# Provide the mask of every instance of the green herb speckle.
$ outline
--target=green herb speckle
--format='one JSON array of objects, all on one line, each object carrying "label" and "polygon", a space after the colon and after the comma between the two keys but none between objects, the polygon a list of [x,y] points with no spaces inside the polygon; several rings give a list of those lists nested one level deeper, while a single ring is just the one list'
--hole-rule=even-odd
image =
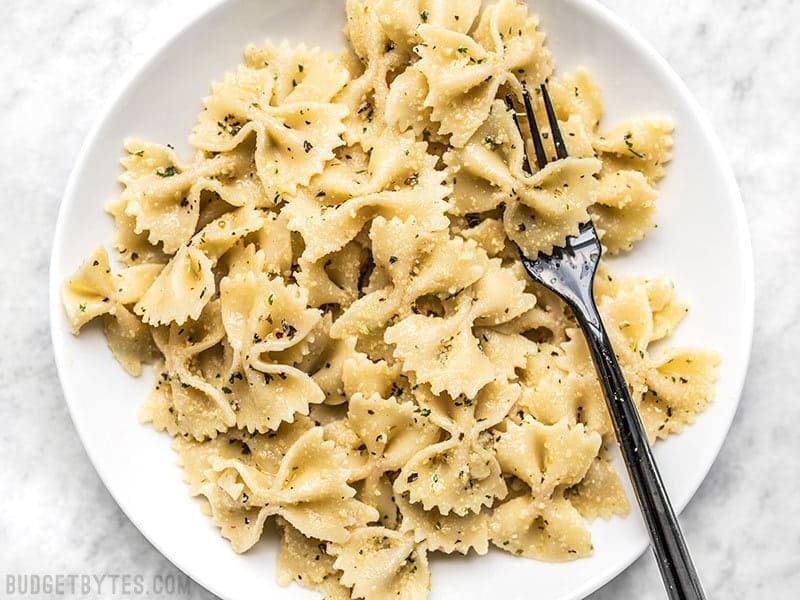
[{"label": "green herb speckle", "polygon": [[635,156],[639,158],[646,158],[645,154],[638,152],[634,149],[632,139],[632,133],[628,132],[624,137],[625,144],[630,152]]},{"label": "green herb speckle", "polygon": [[156,174],[160,177],[165,178],[174,176],[179,173],[175,166],[170,166],[163,169],[157,169]]}]

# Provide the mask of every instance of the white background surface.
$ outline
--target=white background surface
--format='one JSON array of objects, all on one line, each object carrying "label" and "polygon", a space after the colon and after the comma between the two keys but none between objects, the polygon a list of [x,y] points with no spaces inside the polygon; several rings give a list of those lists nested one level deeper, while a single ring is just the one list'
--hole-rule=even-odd
[{"label": "white background surface", "polygon": [[[0,573],[90,573],[169,574],[173,569],[131,526],[105,491],[84,454],[65,409],[52,364],[46,318],[47,261],[58,202],[79,146],[97,112],[121,78],[175,28],[209,3],[204,1],[152,0],[96,3],[83,0],[39,2],[10,1],[0,24],[0,165],[3,215],[0,221],[0,331],[6,340],[0,351],[0,451],[4,493],[0,495]],[[790,166],[796,154],[799,126],[790,120],[800,76],[790,72],[799,50],[793,23],[799,22],[800,6],[790,1],[747,2],[613,0],[604,2],[648,38],[686,80],[710,114],[736,168],[753,232],[757,269],[758,313],[752,366],[738,418],[717,464],[682,519],[711,598],[795,598],[800,588],[800,519],[794,515],[800,478],[797,456],[800,444],[795,431],[800,409],[792,397],[798,375],[794,365],[798,344],[793,335],[798,287],[790,279],[798,274],[798,260],[790,255],[800,244],[794,237],[799,201],[790,192]],[[663,597],[652,562],[648,555],[592,599]],[[191,598],[212,597],[196,587]]]}]

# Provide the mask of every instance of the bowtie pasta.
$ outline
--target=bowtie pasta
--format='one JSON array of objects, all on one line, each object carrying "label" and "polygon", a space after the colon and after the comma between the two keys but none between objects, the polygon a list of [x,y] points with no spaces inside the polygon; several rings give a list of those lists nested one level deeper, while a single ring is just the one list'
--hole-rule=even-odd
[{"label": "bowtie pasta", "polygon": [[[243,64],[214,84],[190,138],[196,154],[182,159],[172,148],[133,139],[126,141],[121,195],[106,206],[116,223],[116,268],[100,246],[63,288],[64,306],[73,332],[99,317],[114,357],[134,377],[151,364],[156,381],[141,410],[141,419],[171,436],[191,495],[204,497],[210,517],[238,553],[258,543],[267,520],[274,517],[281,535],[277,577],[283,585],[295,580],[333,599],[426,598],[430,585],[429,552],[486,554],[489,548],[546,561],[573,560],[593,552],[587,520],[627,515],[629,503],[608,454],[613,432],[587,348],[567,307],[527,277],[517,259],[517,245],[530,255],[562,244],[585,220],[594,219],[607,255],[628,250],[652,228],[656,187],[671,156],[671,124],[663,118],[637,118],[605,128],[599,89],[586,69],[556,77],[538,20],[518,0],[504,0],[482,7],[480,0],[346,0],[348,51],[339,55],[287,44],[248,47]],[[651,441],[682,431],[712,399],[717,359],[711,351],[654,346],[672,333],[687,311],[668,279],[613,276],[602,262],[596,283],[597,301]],[[525,143],[501,97],[547,80],[570,155],[530,175],[523,168]]]}]

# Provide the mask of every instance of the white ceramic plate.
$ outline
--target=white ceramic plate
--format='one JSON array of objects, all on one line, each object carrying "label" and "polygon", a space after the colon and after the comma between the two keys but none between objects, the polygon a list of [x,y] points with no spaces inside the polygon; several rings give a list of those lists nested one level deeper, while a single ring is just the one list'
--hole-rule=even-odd
[{"label": "white ceramic plate", "polygon": [[[116,501],[145,536],[184,572],[225,600],[264,598],[313,598],[317,595],[293,586],[283,590],[274,583],[275,536],[270,535],[247,555],[236,556],[188,495],[167,437],[137,423],[137,411],[152,382],[148,372],[138,380],[127,376],[109,354],[99,326],[89,327],[79,339],[69,335],[60,300],[60,285],[99,241],[110,243],[113,222],[103,213],[102,204],[119,193],[116,181],[122,138],[133,134],[188,150],[185,140],[212,81],[237,64],[247,43],[265,40],[307,42],[333,50],[342,48],[343,2],[327,0],[230,0],[216,6],[171,39],[129,82],[100,119],[81,152],[61,206],[51,264],[51,322],[56,361],[71,414],[91,460]],[[682,509],[702,482],[718,452],[734,415],[747,367],[753,320],[753,280],[750,242],[737,186],[716,138],[682,82],[653,50],[597,3],[586,0],[539,0],[535,4],[560,71],[587,65],[600,81],[608,108],[607,123],[634,114],[669,114],[676,120],[675,157],[663,186],[657,219],[659,226],[631,256],[614,261],[613,269],[643,274],[670,273],[693,309],[673,341],[716,348],[723,356],[716,402],[683,434],[657,446],[655,452],[676,509]],[[618,574],[646,549],[647,537],[637,510],[627,518],[592,524],[595,555],[566,565],[539,563],[492,551],[488,555],[433,559],[432,599],[528,598],[534,589],[539,600],[581,599]]]}]

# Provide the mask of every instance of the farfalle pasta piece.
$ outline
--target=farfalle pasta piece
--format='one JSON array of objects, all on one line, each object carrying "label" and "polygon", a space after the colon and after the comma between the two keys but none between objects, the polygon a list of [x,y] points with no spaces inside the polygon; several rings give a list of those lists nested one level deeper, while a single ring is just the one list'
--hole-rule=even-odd
[{"label": "farfalle pasta piece", "polygon": [[117,251],[119,262],[126,266],[133,266],[143,264],[167,264],[169,257],[160,245],[152,245],[148,238],[148,232],[136,233],[136,218],[125,214],[127,202],[124,198],[118,197],[105,204],[105,211],[114,218],[115,232],[112,240],[113,248]]},{"label": "farfalle pasta piece", "polygon": [[[421,504],[426,511],[436,508],[443,514],[454,513],[461,516],[480,510],[482,506],[492,504],[495,497],[505,497],[507,490],[499,465],[493,455],[471,440],[457,439],[447,440],[425,448],[410,459],[396,480],[394,486],[396,493],[408,493],[411,502]],[[477,490],[475,483],[481,486]]]},{"label": "farfalle pasta piece", "polygon": [[502,101],[493,101],[486,119],[461,148],[453,149],[444,155],[444,159],[452,174],[453,191],[450,212],[459,216],[486,212],[496,208],[502,203],[512,201],[517,188],[522,187],[526,178],[523,168],[525,146],[511,115]]},{"label": "farfalle pasta piece", "polygon": [[282,352],[297,345],[310,333],[321,319],[319,311],[307,308],[306,296],[303,290],[295,285],[286,283],[280,278],[271,278],[263,273],[245,273],[226,277],[221,283],[222,320],[231,346],[242,361],[264,359],[271,353]]},{"label": "farfalle pasta piece", "polygon": [[504,224],[506,235],[529,256],[536,256],[540,250],[547,253],[555,246],[562,246],[567,236],[577,234],[580,224],[589,220],[588,208],[595,203],[598,185],[594,175],[600,172],[603,163],[594,158],[569,158],[553,162],[530,176],[523,169],[524,143],[509,111],[502,101],[497,100],[493,104],[487,120],[462,148],[452,150],[444,157],[453,174],[453,193],[450,212],[457,215],[487,212],[505,204]]},{"label": "farfalle pasta piece", "polygon": [[374,9],[377,14],[379,23],[389,39],[404,50],[409,51],[423,40],[416,31],[421,24],[433,25],[466,34],[472,27],[480,11],[481,0],[376,0]]},{"label": "farfalle pasta piece", "polygon": [[432,421],[450,434],[450,438],[419,451],[406,463],[394,483],[396,494],[408,494],[411,503],[421,503],[425,510],[437,509],[443,516],[452,513],[461,516],[480,511],[482,506],[491,506],[496,498],[504,498],[508,491],[501,474],[501,468],[489,443],[492,438],[486,432],[502,420],[519,397],[519,386],[514,384],[489,383],[474,400],[462,397],[451,399],[444,395],[438,396],[419,388],[417,399],[423,408],[422,415],[427,414]]},{"label": "farfalle pasta piece", "polygon": [[360,292],[361,276],[364,271],[370,267],[370,260],[369,251],[357,238],[348,243],[340,250],[332,253],[323,259],[313,261],[300,257],[298,261],[299,270],[295,275],[296,282],[309,291],[309,304],[317,307],[325,305],[338,305],[345,308],[358,298]]},{"label": "farfalle pasta piece", "polygon": [[295,254],[292,239],[292,234],[288,227],[289,216],[284,210],[279,213],[271,213],[268,218],[265,218],[263,227],[258,233],[258,248],[264,254],[263,271],[268,273],[286,278],[290,277],[295,261]]},{"label": "farfalle pasta piece", "polygon": [[276,360],[276,356],[303,343],[314,331],[321,318],[319,311],[307,309],[306,294],[302,289],[292,285],[287,285],[279,278],[271,279],[264,273],[248,273],[223,279],[220,285],[221,317],[233,355],[227,390],[236,400],[238,425],[251,431],[276,429],[281,422],[291,422],[297,413],[308,415],[309,404],[323,402],[325,395],[308,374],[292,366]]},{"label": "farfalle pasta piece", "polygon": [[[639,407],[639,411],[651,442],[683,427],[702,411],[712,397],[713,384],[716,380],[716,366],[719,360],[716,353],[689,349],[671,348],[655,355],[651,354],[651,345],[676,327],[685,313],[685,305],[675,298],[671,284],[663,279],[640,281],[630,278],[621,278],[604,284],[600,279],[598,294],[598,305],[627,382]],[[577,373],[591,373],[591,361],[583,337],[577,331],[568,333],[572,340],[561,345],[567,353],[561,360],[563,365],[585,365],[572,370]],[[595,378],[578,377],[584,398],[601,398],[601,393]],[[610,423],[604,418],[605,425],[595,422],[594,428],[604,434],[610,431]]]},{"label": "farfalle pasta piece", "polygon": [[251,135],[255,135],[255,162],[259,177],[267,193],[275,192],[279,201],[282,194],[294,194],[298,187],[307,185],[312,177],[322,171],[326,162],[334,156],[333,150],[342,144],[341,137],[345,130],[343,122],[348,109],[337,104],[308,101],[271,106],[274,82],[272,71],[268,69],[251,69],[241,65],[236,72],[227,74],[223,82],[213,85],[211,95],[205,101],[205,109],[189,140],[196,147],[208,152],[229,152],[246,142]]},{"label": "farfalle pasta piece", "polygon": [[617,328],[627,339],[626,345],[635,349],[644,348],[672,333],[686,315],[688,310],[687,306],[676,294],[674,284],[668,277],[664,276],[645,279],[628,276],[608,277],[598,277],[596,296],[606,305],[608,312],[617,322]]},{"label": "farfalle pasta piece", "polygon": [[217,260],[241,238],[260,229],[263,223],[260,211],[242,207],[209,224],[184,245],[163,269],[134,307],[134,311],[144,322],[154,326],[175,323],[181,325],[189,319],[197,319],[205,306],[217,291],[213,267]]},{"label": "farfalle pasta piece", "polygon": [[[246,178],[240,177],[238,171],[245,170],[250,160],[238,154],[222,155],[207,159],[200,153],[190,161],[181,161],[171,148],[129,139],[126,143],[127,156],[122,161],[125,170],[119,181],[126,187],[120,197],[125,216],[135,219],[133,233],[140,234],[146,233],[150,244],[154,246],[160,244],[166,254],[173,254],[195,234],[200,216],[201,194],[205,191],[216,192],[230,204],[241,205],[247,204],[254,205],[263,192]],[[233,183],[225,184],[225,179],[232,179]],[[252,196],[248,202],[243,196]]]},{"label": "farfalle pasta piece", "polygon": [[713,398],[719,360],[717,353],[699,349],[670,349],[651,359],[650,367],[645,377],[647,388],[639,408],[643,422],[650,438],[664,438],[671,433],[677,433],[683,430],[684,426],[693,422]]},{"label": "farfalle pasta piece", "polygon": [[373,61],[386,51],[386,45],[389,40],[383,29],[379,24],[379,13],[375,10],[376,0],[345,0],[346,23],[344,31],[353,52],[365,65]]},{"label": "farfalle pasta piece", "polygon": [[[559,346],[543,343],[539,345],[539,351],[529,354],[527,364],[523,371],[521,379],[525,383],[519,403],[519,408],[543,425],[554,425],[564,420],[571,424],[581,423],[589,430],[605,435],[611,433],[611,425],[603,396],[593,371],[587,347],[580,347],[580,354],[570,346],[566,353],[570,353],[570,359],[565,359],[565,350]],[[565,367],[565,362],[579,358],[579,364],[588,370],[584,371]]]},{"label": "farfalle pasta piece", "polygon": [[[225,255],[217,266],[220,272],[225,273],[229,277],[233,277],[250,273],[263,273],[267,271],[266,260],[266,253],[255,244],[246,244],[240,239]],[[274,276],[277,273],[269,273]]]},{"label": "farfalle pasta piece", "polygon": [[462,303],[461,307],[453,316],[447,317],[412,315],[387,329],[385,337],[386,342],[395,346],[394,356],[402,361],[404,370],[415,372],[416,379],[430,384],[435,395],[446,391],[451,396],[463,395],[472,399],[482,387],[495,379],[496,373],[494,365],[481,350],[479,340],[473,335],[471,327],[474,321],[470,304]]},{"label": "farfalle pasta piece", "polygon": [[[134,312],[141,317],[145,322],[154,326],[172,323],[182,324],[191,319],[197,319],[208,301],[216,291],[213,270],[213,262],[199,247],[183,246],[163,270],[134,308]],[[175,301],[176,297],[180,299],[179,303]]]},{"label": "farfalle pasta piece", "polygon": [[474,333],[480,341],[480,346],[487,359],[494,365],[496,375],[498,380],[513,380],[518,378],[518,371],[526,366],[528,357],[532,353],[536,351],[536,344],[523,335],[515,334],[505,334],[492,329],[482,328],[475,328]]},{"label": "farfalle pasta piece", "polygon": [[[607,252],[613,253],[631,249],[633,244],[643,238],[647,230],[653,227],[654,202],[657,195],[653,186],[663,177],[665,163],[671,159],[672,139],[672,122],[665,118],[634,119],[618,124],[606,132],[600,129],[603,108],[599,88],[586,69],[581,68],[572,74],[563,75],[550,83],[550,94],[570,156],[587,158],[595,156],[602,160],[603,167],[599,175],[595,204],[588,209]],[[549,158],[554,150],[549,135],[549,128],[544,126],[545,148]],[[547,119],[540,102],[535,104],[538,123],[546,123]]]},{"label": "farfalle pasta piece", "polygon": [[598,456],[594,460],[581,481],[565,491],[565,497],[585,519],[594,519],[598,518],[609,519],[613,516],[626,517],[629,512],[629,503],[618,474],[614,467],[604,458]]},{"label": "farfalle pasta piece", "polygon": [[475,325],[480,326],[496,326],[511,321],[532,309],[536,304],[536,297],[527,291],[527,275],[520,263],[516,262],[504,267],[500,259],[492,259],[486,272],[482,278],[473,284],[472,292],[475,300]]},{"label": "farfalle pasta piece", "polygon": [[429,92],[426,76],[418,69],[412,65],[394,79],[390,85],[386,100],[386,109],[385,118],[388,125],[395,127],[403,133],[411,129],[418,137],[425,132],[437,131],[437,127],[433,124],[431,116],[432,109],[424,104]]},{"label": "farfalle pasta piece", "polygon": [[563,245],[568,236],[577,234],[580,224],[589,221],[588,209],[596,200],[596,181],[593,176],[600,169],[600,162],[595,159],[568,158],[548,165],[531,178],[530,186],[519,192],[519,201],[508,206],[504,216],[504,223],[508,237],[513,241],[529,256],[536,256],[540,251],[548,253],[555,247]]},{"label": "farfalle pasta piece", "polygon": [[149,243],[153,245],[162,244],[166,253],[173,254],[195,233],[199,214],[201,180],[221,171],[223,158],[207,161],[198,156],[194,161],[188,162],[181,161],[173,150],[165,146],[150,144],[136,140],[127,140],[125,144],[127,155],[122,161],[125,171],[119,179],[125,189],[120,199],[124,202],[124,213],[135,220],[134,233],[139,234],[147,232]]},{"label": "farfalle pasta piece", "polygon": [[65,282],[62,292],[62,299],[70,326],[73,334],[77,334],[84,325],[95,318],[106,314],[114,315],[120,307],[136,303],[146,292],[148,288],[161,272],[162,265],[143,265],[126,268],[115,274],[111,272],[107,251],[99,245],[73,276]]},{"label": "farfalle pasta piece", "polygon": [[[326,439],[332,439],[347,455],[351,481],[357,481],[358,499],[379,511],[381,526],[396,527],[398,515],[391,481],[387,475],[403,467],[411,456],[440,439],[442,431],[422,415],[412,401],[400,402],[394,397],[382,398],[377,392],[368,397],[359,392],[350,397],[346,421],[338,421],[326,426]],[[402,389],[393,384],[399,395]]]},{"label": "farfalle pasta piece", "polygon": [[601,436],[597,433],[586,430],[582,424],[570,425],[565,418],[554,425],[543,425],[532,419],[518,423],[507,423],[504,431],[498,433],[495,445],[498,460],[504,472],[515,476],[527,484],[535,501],[543,505],[549,503],[552,495],[559,486],[572,486],[583,479],[598,453],[602,442]]},{"label": "farfalle pasta piece", "polygon": [[412,504],[402,494],[395,498],[402,516],[401,531],[413,533],[416,543],[424,542],[430,551],[439,551],[449,554],[455,552],[467,554],[471,548],[479,555],[488,553],[489,535],[489,516],[487,510],[461,516],[453,512],[443,516],[438,509],[425,510],[420,504]]},{"label": "farfalle pasta piece", "polygon": [[219,528],[222,536],[230,542],[233,551],[240,554],[248,551],[260,540],[266,522],[270,515],[269,510],[261,506],[254,506],[249,503],[249,498],[243,490],[244,486],[236,482],[235,475],[229,472],[230,477],[224,478],[216,471],[209,469],[209,481],[203,485],[201,493],[208,503],[212,523]]},{"label": "farfalle pasta piece", "polygon": [[221,378],[225,368],[224,358],[218,345],[225,335],[221,325],[219,301],[213,301],[207,305],[198,319],[154,330],[154,340],[164,359],[164,364],[155,370],[159,373],[153,390],[140,411],[140,419],[174,435],[181,434],[200,440],[207,437],[213,438],[235,424],[236,418],[233,402],[220,386]]},{"label": "farfalle pasta piece", "polygon": [[370,333],[381,332],[394,315],[401,319],[413,311],[415,302],[423,296],[434,294],[449,296],[469,286],[481,277],[488,265],[486,257],[474,243],[465,242],[460,238],[450,239],[446,230],[431,232],[422,224],[413,219],[402,221],[395,218],[390,221],[378,216],[373,222],[370,233],[373,256],[376,266],[387,274],[388,284],[356,300],[333,325],[331,335],[336,338],[352,335],[363,336]]},{"label": "farfalle pasta piece", "polygon": [[350,398],[348,410],[348,425],[362,440],[368,452],[373,456],[378,457],[379,467],[382,471],[394,471],[403,467],[414,454],[438,440],[441,431],[429,421],[421,416],[412,401],[400,403],[394,398],[384,399],[377,394],[366,397],[358,392]]},{"label": "farfalle pasta piece", "polygon": [[268,43],[261,45],[251,45],[245,51],[245,66],[252,69],[264,69],[273,76],[274,82],[270,104],[274,106],[311,102],[322,103],[329,103],[338,92],[349,82],[349,72],[338,56],[325,52],[318,48],[309,48],[303,43],[293,47],[285,41],[277,46]]},{"label": "farfalle pasta piece", "polygon": [[[644,285],[647,291],[648,300],[652,311],[653,325],[651,336],[651,341],[661,340],[671,335],[687,314],[689,310],[688,304],[677,296],[674,283],[667,277],[663,276],[655,278],[644,280]],[[625,282],[625,277],[620,281]],[[638,284],[642,284],[641,279]]]},{"label": "farfalle pasta piece", "polygon": [[[652,312],[649,307],[647,295],[642,289],[633,288],[619,291],[615,296],[603,296],[599,298],[598,306],[630,391],[634,401],[638,401],[646,391],[645,377],[649,366],[649,352],[648,347],[652,339]],[[592,364],[584,338],[578,330],[568,329],[567,334],[570,341],[560,344],[565,353],[558,358],[562,368],[577,374],[576,378],[583,390],[579,395],[585,398],[602,398],[602,393],[595,377],[590,377]],[[572,365],[585,365],[587,370],[575,369]],[[610,422],[603,418],[603,423],[610,427]],[[595,422],[594,427],[602,426],[600,422]]]},{"label": "farfalle pasta piece", "polygon": [[494,545],[503,550],[519,556],[549,561],[565,561],[587,556],[591,554],[592,548],[590,534],[582,517],[570,502],[561,497],[557,497],[542,506],[537,504],[530,498],[524,495],[512,499],[495,508],[491,517],[490,530],[491,540]]},{"label": "farfalle pasta piece", "polygon": [[641,172],[632,170],[621,170],[604,173],[600,176],[595,205],[589,209],[593,221],[601,237],[603,245],[607,251],[613,254],[622,250],[631,250],[635,242],[644,238],[646,231],[654,226],[653,218],[657,193]]},{"label": "farfalle pasta piece", "polygon": [[504,333],[526,334],[529,338],[540,344],[556,344],[566,341],[566,329],[573,326],[572,316],[566,306],[560,298],[542,286],[528,282],[538,301],[534,308],[514,319],[497,327],[497,331]]},{"label": "farfalle pasta piece", "polygon": [[594,147],[601,153],[605,168],[609,170],[621,170],[632,169],[642,172],[651,184],[658,182],[665,174],[664,165],[671,160],[673,143],[672,134],[674,127],[672,121],[666,118],[639,118],[617,124],[616,126],[597,137]]},{"label": "farfalle pasta piece", "polygon": [[349,472],[344,466],[344,460],[334,443],[323,440],[323,428],[315,428],[304,435],[290,450],[282,464],[273,487],[273,500],[283,504],[280,514],[306,535],[334,542],[342,543],[350,537],[349,528],[361,526],[378,519],[377,511],[355,499],[355,490],[346,484]]},{"label": "farfalle pasta piece", "polygon": [[366,224],[377,217],[407,219],[411,218],[418,219],[422,226],[428,229],[443,229],[448,225],[444,212],[446,206],[443,201],[434,200],[426,204],[420,201],[420,196],[412,190],[385,192],[353,199],[338,207],[333,208],[321,207],[314,202],[295,200],[289,209],[292,216],[290,227],[301,234],[308,243],[303,257],[304,261],[316,261],[331,253],[338,251],[349,241],[356,237]]},{"label": "farfalle pasta piece", "polygon": [[383,137],[380,149],[375,150],[367,168],[364,184],[348,191],[341,204],[336,205],[336,195],[323,190],[314,198],[297,198],[286,209],[290,217],[289,228],[300,233],[306,244],[303,260],[316,261],[331,253],[339,250],[349,241],[355,238],[367,223],[379,216],[389,219],[396,217],[405,220],[414,217],[421,226],[429,231],[444,230],[449,224],[444,213],[448,209],[444,200],[450,189],[444,184],[445,172],[435,170],[437,158],[427,153],[427,143],[415,142],[413,135],[398,135],[390,133]]},{"label": "farfalle pasta piece", "polygon": [[334,557],[327,553],[327,543],[304,535],[283,519],[278,518],[281,535],[281,542],[278,550],[277,567],[277,582],[284,587],[294,580],[304,586],[319,592],[328,600],[350,600],[351,596],[349,589],[339,583],[339,572],[333,567]]},{"label": "farfalle pasta piece", "polygon": [[[380,187],[372,184],[370,166],[373,153],[363,150],[359,145],[347,145],[337,149],[335,158],[328,162],[324,171],[312,179],[307,191],[316,198],[324,205],[338,205],[351,198],[373,192],[382,191]],[[392,137],[392,132],[386,132],[388,143],[403,144],[402,149],[403,155],[407,149],[410,153],[415,139]],[[397,155],[390,151],[385,154],[385,158],[389,161],[388,165],[397,165]]]},{"label": "farfalle pasta piece", "polygon": [[320,359],[320,367],[313,373],[312,377],[325,395],[325,404],[332,406],[338,406],[346,403],[351,395],[348,391],[346,383],[343,376],[345,364],[358,354],[355,349],[356,343],[356,338],[348,338],[340,340],[330,340]]},{"label": "farfalle pasta piece", "polygon": [[[337,411],[340,418],[323,425],[325,431],[324,436],[325,440],[333,442],[341,454],[342,460],[341,466],[349,472],[348,481],[357,488],[360,482],[372,477],[374,483],[382,474],[375,468],[374,457],[370,455],[361,439],[350,427],[346,418],[347,414],[347,406],[326,407]],[[356,498],[363,500],[363,494],[358,493]]]},{"label": "farfalle pasta piece", "polygon": [[400,398],[406,389],[399,386],[398,381],[402,378],[406,378],[402,373],[401,365],[394,363],[390,366],[385,360],[372,361],[366,354],[358,353],[343,362],[341,377],[345,393],[350,397],[358,393],[367,396],[377,394],[382,397],[388,397],[392,395]]},{"label": "farfalle pasta piece", "polygon": [[229,387],[234,395],[237,409],[237,423],[246,428],[259,431],[265,431],[276,428],[283,422],[292,422],[298,414],[308,414],[310,405],[320,403],[324,400],[324,394],[308,374],[297,368],[283,364],[256,361],[246,370],[241,381],[238,376],[242,371],[234,371],[231,376],[233,380]]},{"label": "farfalle pasta piece", "polygon": [[110,350],[115,358],[131,376],[137,377],[141,375],[143,363],[152,363],[157,357],[157,350],[151,334],[150,328],[125,307],[120,305],[116,307],[115,314],[106,314],[103,318],[104,332]]},{"label": "farfalle pasta piece", "polygon": [[314,308],[308,305],[304,310],[311,311],[300,317],[310,316],[314,321],[314,325],[302,339],[282,350],[277,350],[270,353],[270,358],[275,362],[294,366],[305,372],[311,373],[321,366],[323,356],[332,343],[329,333],[332,322],[332,316],[330,312],[314,312]]},{"label": "farfalle pasta piece", "polygon": [[[474,225],[473,227],[465,228],[460,230],[460,235],[468,240],[474,240],[486,252],[489,257],[494,258],[499,256],[506,250],[507,244],[507,240],[504,226],[500,220],[493,218],[487,218]],[[471,214],[470,219],[474,218]]]},{"label": "farfalle pasta piece", "polygon": [[267,434],[251,433],[241,429],[232,428],[213,439],[200,441],[180,436],[176,437],[173,442],[173,447],[178,457],[178,464],[183,470],[183,477],[189,487],[190,495],[195,496],[202,494],[203,486],[209,481],[207,473],[215,460],[239,459],[246,465],[257,468],[264,478],[270,481],[274,479],[287,452],[304,433],[314,426],[310,419],[300,417],[292,424],[284,424],[275,432]]},{"label": "farfalle pasta piece", "polygon": [[[548,84],[548,89],[557,117],[564,122],[574,115],[579,116],[584,124],[591,130],[595,130],[600,124],[603,113],[603,105],[600,91],[595,81],[587,69],[579,67],[574,73],[561,75],[550,80]],[[546,119],[540,122],[545,123]]]},{"label": "farfalle pasta piece", "polygon": [[241,511],[257,511],[257,521],[262,527],[266,517],[275,514],[280,515],[306,536],[342,543],[351,536],[347,528],[363,526],[378,518],[377,511],[355,499],[355,490],[347,484],[348,470],[342,467],[343,458],[334,443],[323,439],[323,428],[315,427],[306,432],[294,443],[286,454],[274,479],[266,478],[258,468],[247,465],[239,459],[214,460],[209,471],[209,482],[203,488],[203,493],[209,499],[215,523],[222,528],[224,536],[229,531],[233,521],[241,522],[239,511],[230,511],[231,504]]},{"label": "farfalle pasta piece", "polygon": [[375,0],[346,0],[346,33],[354,54],[351,58],[350,72],[352,79],[335,101],[347,107],[349,112],[346,122],[345,140],[350,145],[359,145],[368,152],[377,146],[377,139],[385,128],[385,114],[390,75],[403,67],[407,61],[405,53],[392,42],[381,27],[378,13],[375,9]]},{"label": "farfalle pasta piece", "polygon": [[414,600],[426,598],[430,587],[430,573],[427,560],[427,551],[424,545],[416,544],[412,536],[381,527],[369,527],[355,530],[346,543],[329,545],[327,550],[336,556],[334,567],[342,571],[341,584],[352,588],[352,597],[367,600],[387,600],[399,598],[405,600]]},{"label": "farfalle pasta piece", "polygon": [[218,218],[211,221],[192,239],[188,245],[196,247],[203,251],[215,263],[242,239],[249,235],[261,231],[265,221],[265,212],[247,207],[243,207],[227,212]]},{"label": "farfalle pasta piece", "polygon": [[532,87],[545,80],[552,70],[548,53],[544,48],[544,35],[538,31],[538,19],[529,15],[526,5],[520,5],[514,0],[502,0],[485,9],[473,37],[438,26],[423,24],[417,29],[424,42],[416,49],[422,59],[415,66],[427,77],[429,92],[424,104],[433,108],[432,119],[440,124],[439,134],[451,134],[450,143],[455,147],[462,147],[486,119],[501,85],[508,84],[519,86],[519,81],[527,81]]},{"label": "farfalle pasta piece", "polygon": [[[476,337],[473,327],[477,325],[497,325],[515,318],[533,307],[536,298],[525,293],[525,284],[517,285],[513,270],[501,268],[499,259],[493,259],[483,277],[466,290],[457,291],[453,313],[444,316],[410,315],[388,328],[384,337],[386,342],[395,346],[394,357],[402,361],[404,370],[414,372],[418,381],[429,383],[435,395],[445,391],[452,397],[463,395],[472,399],[484,385],[499,378],[509,378],[515,366],[522,366],[530,347],[526,340],[520,339],[517,348],[522,351],[515,356],[501,353],[499,345],[506,341],[501,334],[487,333],[481,338]],[[495,355],[482,344],[494,345]],[[492,360],[500,356],[511,360]]]},{"label": "farfalle pasta piece", "polygon": [[130,375],[140,376],[142,363],[150,363],[157,358],[156,351],[149,328],[127,308],[140,298],[162,270],[161,264],[144,264],[125,268],[112,274],[106,250],[100,245],[76,273],[63,285],[62,298],[73,334],[77,335],[82,327],[95,318],[102,316],[104,330],[109,348],[115,358]]},{"label": "farfalle pasta piece", "polygon": [[390,73],[399,68],[402,61],[394,50],[388,50],[385,57],[369,62],[366,70],[358,59],[353,56],[353,76],[355,77],[336,99],[337,103],[346,108],[345,129],[342,137],[349,146],[358,146],[368,152],[377,147],[379,136],[386,130],[386,100],[389,87],[388,78]]}]

